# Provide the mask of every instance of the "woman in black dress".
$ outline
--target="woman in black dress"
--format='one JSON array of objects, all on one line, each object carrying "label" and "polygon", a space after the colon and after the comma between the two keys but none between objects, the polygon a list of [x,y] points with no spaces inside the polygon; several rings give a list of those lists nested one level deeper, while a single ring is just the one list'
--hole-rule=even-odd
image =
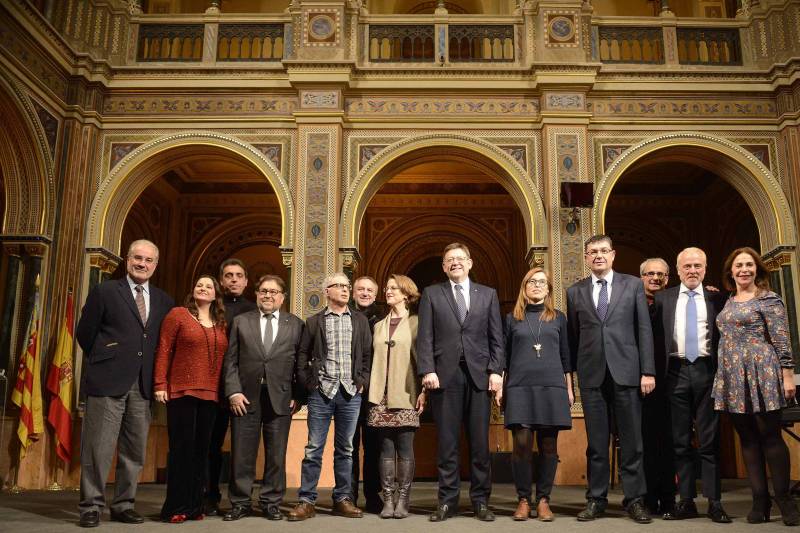
[{"label": "woman in black dress", "polygon": [[538,475],[536,482],[536,513],[540,521],[553,521],[553,514],[549,507],[549,499],[558,463],[557,438],[559,430],[571,428],[570,407],[574,401],[565,314],[554,309],[551,295],[552,285],[549,274],[540,268],[534,268],[524,276],[514,310],[505,319],[506,347],[506,372],[504,380],[505,426],[511,430],[513,436],[512,471],[519,499],[518,507],[513,516],[514,520],[528,520],[531,511],[532,459],[533,436],[535,432],[539,452]]}]

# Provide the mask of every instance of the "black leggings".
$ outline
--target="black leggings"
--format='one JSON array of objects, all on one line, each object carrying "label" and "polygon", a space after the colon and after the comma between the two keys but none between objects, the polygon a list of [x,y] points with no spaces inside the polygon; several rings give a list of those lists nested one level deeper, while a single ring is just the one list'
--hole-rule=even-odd
[{"label": "black leggings", "polygon": [[767,479],[765,463],[769,464],[775,498],[788,497],[789,491],[790,460],[788,449],[781,435],[781,418],[780,411],[771,411],[764,413],[742,414],[731,413],[730,416],[741,442],[742,453],[754,497],[764,497],[768,496]]},{"label": "black leggings", "polygon": [[554,428],[532,428],[517,426],[512,428],[513,443],[512,462],[512,472],[519,499],[531,500],[531,488],[533,481],[532,460],[533,432],[536,431],[536,440],[539,453],[538,468],[538,474],[536,482],[536,502],[543,498],[549,498],[553,485],[558,462],[557,439],[559,430]]},{"label": "black leggings", "polygon": [[410,427],[400,427],[396,428],[380,428],[381,451],[380,460],[388,459],[395,460],[396,455],[398,459],[414,460],[414,445],[413,445],[416,428]]}]

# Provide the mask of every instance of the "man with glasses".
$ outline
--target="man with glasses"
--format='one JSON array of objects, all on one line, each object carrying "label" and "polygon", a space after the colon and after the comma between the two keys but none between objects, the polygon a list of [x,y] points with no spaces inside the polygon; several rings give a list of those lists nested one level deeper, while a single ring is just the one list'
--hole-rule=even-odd
[{"label": "man with glasses", "polygon": [[[224,292],[225,315],[228,339],[231,339],[231,331],[234,318],[243,313],[257,309],[256,304],[242,295],[248,284],[247,272],[243,262],[236,258],[228,258],[221,264],[219,274],[220,284]],[[220,512],[218,507],[221,500],[221,493],[219,485],[222,463],[222,449],[228,429],[230,418],[230,410],[227,402],[222,401],[219,405],[211,436],[209,455],[209,479],[206,497],[206,513],[210,516],[217,516]],[[224,372],[220,375],[221,382],[219,390],[224,392],[225,386],[225,376]]]},{"label": "man with glasses", "polygon": [[655,306],[653,305],[656,294],[665,289],[669,279],[669,267],[666,261],[661,258],[648,258],[640,266],[640,275],[649,307],[654,337],[654,356],[657,388],[642,400],[642,415],[643,460],[647,489],[645,504],[651,514],[665,515],[673,512],[676,489],[674,459],[672,451],[671,426],[664,421],[669,420],[669,409],[665,383],[666,356],[663,347],[663,334],[653,319]]},{"label": "man with glasses", "polygon": [[439,487],[437,508],[429,518],[436,523],[456,515],[460,490],[459,461],[459,442],[462,423],[465,427],[470,449],[470,498],[476,519],[483,521],[493,521],[495,517],[488,505],[491,489],[490,457],[488,439],[491,395],[502,389],[502,374],[505,364],[501,319],[498,296],[494,289],[472,282],[468,275],[473,264],[467,245],[454,243],[445,247],[442,265],[449,281],[427,287],[421,297],[418,316],[418,333],[416,347],[419,374],[422,378],[422,385],[428,390],[431,407],[438,433],[437,463]]},{"label": "man with glasses", "polygon": [[[358,503],[362,440],[363,442],[363,480],[366,512],[379,513],[383,506],[380,496],[380,485],[378,467],[378,463],[380,452],[380,440],[378,436],[378,430],[369,426],[366,421],[370,405],[366,394],[362,399],[362,405],[359,420],[353,440],[353,502]],[[368,318],[371,334],[377,322],[385,317],[384,309],[376,302],[378,283],[371,276],[362,276],[353,281],[353,297],[351,309],[361,312]]]},{"label": "man with glasses", "polygon": [[361,395],[369,380],[372,346],[372,338],[366,316],[351,311],[348,305],[351,287],[348,277],[341,272],[326,277],[323,286],[328,305],[322,311],[308,318],[299,349],[297,380],[300,386],[305,386],[307,393],[308,416],[307,414],[308,440],[301,469],[301,485],[298,492],[299,502],[289,514],[289,521],[301,521],[315,516],[315,506],[318,495],[317,488],[321,470],[323,453],[330,424],[334,421],[334,466],[333,515],[360,518],[363,512],[353,503],[352,478],[352,443],[362,402]]},{"label": "man with glasses", "polygon": [[655,371],[652,329],[642,283],[638,278],[613,271],[614,252],[611,237],[596,234],[585,242],[585,261],[592,274],[567,289],[568,334],[573,367],[577,369],[587,435],[587,505],[576,517],[582,522],[597,519],[606,510],[610,470],[609,462],[610,412],[613,408],[617,426],[621,454],[620,471],[624,495],[624,504],[630,517],[637,523],[648,523],[652,521],[643,502],[646,486],[642,462],[641,395],[648,395],[655,387]]},{"label": "man with glasses", "polygon": [[293,383],[296,367],[298,350],[304,326],[302,319],[282,309],[286,289],[283,279],[274,275],[264,275],[259,279],[256,292],[258,309],[241,314],[234,318],[229,337],[229,347],[225,354],[222,374],[225,386],[224,390],[233,416],[231,426],[232,474],[229,486],[229,498],[233,508],[222,518],[226,521],[234,521],[251,514],[251,493],[255,472],[259,441],[262,435],[265,459],[259,501],[264,518],[277,521],[284,517],[278,509],[286,490],[285,461],[291,418],[298,405],[293,397]]}]

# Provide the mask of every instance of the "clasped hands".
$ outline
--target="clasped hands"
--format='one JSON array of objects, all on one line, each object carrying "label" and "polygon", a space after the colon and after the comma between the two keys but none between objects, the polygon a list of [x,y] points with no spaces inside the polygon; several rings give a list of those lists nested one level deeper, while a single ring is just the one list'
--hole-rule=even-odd
[{"label": "clasped hands", "polygon": [[[496,400],[497,402],[502,397],[503,379],[501,375],[494,373],[489,375],[488,391],[495,395]],[[423,388],[428,390],[435,389],[439,389],[440,385],[438,375],[434,372],[423,375],[422,384]]]},{"label": "clasped hands", "polygon": [[[237,416],[244,416],[247,412],[246,406],[250,404],[249,400],[241,393],[235,393],[229,396],[229,401],[230,409],[233,414]],[[300,403],[292,399],[290,401],[289,408],[292,414],[296,413],[300,407]]]}]

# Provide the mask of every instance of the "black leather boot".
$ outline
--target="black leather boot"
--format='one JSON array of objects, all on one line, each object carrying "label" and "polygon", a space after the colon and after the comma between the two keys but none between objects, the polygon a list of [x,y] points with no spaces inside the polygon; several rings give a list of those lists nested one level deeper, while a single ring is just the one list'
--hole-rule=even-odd
[{"label": "black leather boot", "polygon": [[380,463],[380,476],[382,489],[383,503],[383,508],[380,513],[380,517],[385,519],[393,517],[395,512],[394,494],[395,488],[395,471],[396,467],[394,459],[382,459]]}]

